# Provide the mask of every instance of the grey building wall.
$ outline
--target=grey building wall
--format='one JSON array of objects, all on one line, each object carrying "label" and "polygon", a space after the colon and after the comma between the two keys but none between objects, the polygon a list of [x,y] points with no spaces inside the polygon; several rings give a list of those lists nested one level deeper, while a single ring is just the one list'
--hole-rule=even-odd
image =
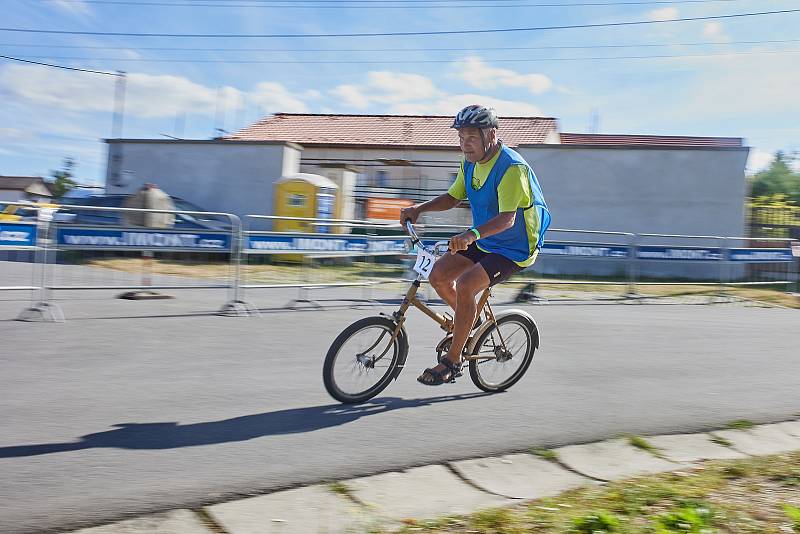
[{"label": "grey building wall", "polygon": [[301,147],[286,143],[265,143],[210,141],[134,140],[109,140],[108,167],[106,181],[108,194],[126,194],[136,191],[146,182],[154,183],[168,194],[190,201],[209,211],[232,213],[240,216],[248,214],[271,214],[273,210],[273,182],[283,175],[298,173]]},{"label": "grey building wall", "polygon": [[[678,148],[574,146],[549,144],[524,146],[517,149],[535,169],[554,217],[552,227],[639,233],[739,236],[745,235],[745,166],[748,148]],[[386,186],[418,188],[443,193],[451,183],[461,157],[459,150],[426,150],[409,147],[300,147],[293,144],[210,141],[110,140],[109,147],[108,193],[129,193],[152,181],[170,194],[190,200],[209,210],[243,214],[270,214],[272,210],[272,182],[281,176],[301,171],[323,174],[324,166],[333,163],[359,168],[361,184],[373,185],[379,171],[385,171]],[[627,268],[625,261],[542,257],[536,262],[535,271],[556,274],[624,275]],[[715,279],[720,267],[710,264],[645,261],[637,265],[640,275]],[[470,210],[461,208],[426,217],[425,222],[470,225]],[[551,232],[547,239],[605,242],[625,242],[625,237],[579,236]],[[719,246],[714,240],[647,239],[643,244]],[[411,166],[389,165],[387,160],[408,160]]]},{"label": "grey building wall", "polygon": [[0,201],[11,202],[18,202],[24,200],[29,200],[27,196],[24,191],[16,190],[10,190],[0,189]]},{"label": "grey building wall", "polygon": [[[537,145],[520,147],[519,151],[533,167],[539,179],[553,216],[552,228],[580,229],[640,233],[725,236],[745,236],[745,204],[746,186],[744,172],[748,148],[696,148],[601,147]],[[543,273],[617,275],[624,273],[624,262],[614,261],[549,258],[542,256],[535,269]],[[677,276],[689,278],[716,278],[719,272],[718,265],[644,261],[637,266],[642,276]],[[641,244],[720,246],[717,240],[684,240],[672,238],[645,238]],[[582,236],[552,232],[548,236],[550,241],[577,239],[604,242],[624,242],[624,237]]]}]

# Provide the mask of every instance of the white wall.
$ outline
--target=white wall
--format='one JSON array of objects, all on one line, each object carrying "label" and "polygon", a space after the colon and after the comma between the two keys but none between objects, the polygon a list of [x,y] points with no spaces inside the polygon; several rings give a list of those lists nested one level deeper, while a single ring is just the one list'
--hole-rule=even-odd
[{"label": "white wall", "polygon": [[[133,141],[109,142],[109,166],[107,174],[107,190],[108,194],[129,193],[137,190],[146,182],[154,183],[168,194],[190,201],[209,211],[227,212],[241,216],[247,214],[271,214],[273,209],[273,182],[285,174],[293,174],[299,171],[299,147],[280,143],[242,143],[203,141],[190,142],[174,141]],[[119,173],[123,180],[115,179],[115,173]]]},{"label": "white wall", "polygon": [[8,190],[0,189],[0,201],[9,202],[18,202],[22,200],[27,200],[26,196],[24,191],[14,190]]}]

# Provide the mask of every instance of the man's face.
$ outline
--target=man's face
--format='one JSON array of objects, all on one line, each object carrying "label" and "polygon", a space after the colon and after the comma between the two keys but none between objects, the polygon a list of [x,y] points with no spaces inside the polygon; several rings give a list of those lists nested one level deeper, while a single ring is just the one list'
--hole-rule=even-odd
[{"label": "man's face", "polygon": [[[471,163],[475,163],[481,160],[484,156],[484,148],[483,141],[480,134],[480,129],[473,127],[466,127],[458,130],[459,140],[461,149],[464,154],[466,160]],[[487,145],[491,145],[494,139],[494,129],[486,129],[484,132],[485,141]]]}]

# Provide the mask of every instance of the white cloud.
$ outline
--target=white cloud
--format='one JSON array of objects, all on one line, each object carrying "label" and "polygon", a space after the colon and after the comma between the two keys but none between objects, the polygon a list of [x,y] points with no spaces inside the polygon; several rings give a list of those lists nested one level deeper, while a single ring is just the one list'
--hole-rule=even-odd
[{"label": "white cloud", "polygon": [[668,7],[666,8],[656,9],[648,12],[646,16],[647,20],[660,21],[664,21],[677,19],[679,15],[678,9],[674,7]]},{"label": "white cloud", "polygon": [[[246,98],[266,111],[307,112],[307,107],[302,97],[312,95],[296,95],[279,83],[262,82],[245,95],[241,90],[228,86],[218,88],[208,87],[179,76],[129,73],[127,77],[125,99],[125,114],[146,118],[172,117],[179,113],[213,115],[219,107],[228,111],[242,109]],[[75,112],[112,112],[114,107],[114,77],[51,70],[45,67],[10,65],[0,71],[0,92],[16,100],[36,106]]]},{"label": "white cloud", "polygon": [[93,13],[89,5],[85,2],[81,0],[51,0],[51,4],[64,11],[77,15],[92,15]]},{"label": "white cloud", "polygon": [[370,99],[364,94],[359,86],[349,84],[345,84],[337,87],[331,91],[332,96],[342,100],[345,105],[358,109],[366,109],[370,104]]},{"label": "white cloud", "polygon": [[797,107],[795,87],[800,86],[800,73],[795,64],[796,58],[790,55],[754,55],[750,56],[723,56],[703,59],[695,58],[687,63],[694,63],[699,75],[687,92],[691,95],[684,109],[686,113],[697,114],[708,117],[718,116],[743,118],[748,116],[762,118],[769,113],[784,114]]},{"label": "white cloud", "polygon": [[21,140],[30,139],[35,137],[34,133],[30,131],[22,130],[16,128],[0,127],[0,139],[13,140]]},{"label": "white cloud", "polygon": [[330,91],[331,95],[343,101],[345,105],[361,110],[367,108],[374,103],[385,104],[396,104],[430,99],[442,95],[430,79],[422,75],[387,71],[372,71],[367,74],[367,80],[363,85],[345,84],[339,86]]},{"label": "white cloud", "polygon": [[492,89],[498,87],[522,87],[534,94],[540,94],[549,90],[553,84],[548,76],[536,73],[524,74],[508,69],[493,67],[483,61],[480,57],[470,56],[454,65],[458,72],[458,76],[474,87],[481,89]]},{"label": "white cloud", "polygon": [[468,105],[478,103],[495,108],[499,116],[543,116],[542,110],[534,105],[524,102],[499,99],[477,94],[461,94],[457,95],[448,95],[430,102],[396,104],[390,108],[389,112],[393,114],[426,115],[454,115],[462,108]]},{"label": "white cloud", "polygon": [[[347,84],[339,86],[328,92],[347,106],[360,110],[365,110],[373,106],[380,107],[379,113],[410,115],[453,115],[461,108],[467,105],[478,103],[494,107],[500,115],[535,116],[543,115],[539,107],[526,102],[508,100],[477,94],[449,94],[437,88],[430,78],[421,75],[386,71],[374,71],[367,74],[365,84]],[[535,79],[509,71],[498,69],[502,71],[506,85],[512,85],[520,77],[524,77],[524,83],[528,85],[535,84],[537,89],[542,89],[541,80]],[[490,68],[482,63],[481,68]]]},{"label": "white cloud", "polygon": [[171,75],[155,75],[133,73],[128,75],[128,82],[126,94],[126,113],[132,113],[141,117],[170,117],[178,113],[214,114],[217,104],[217,99],[220,99],[219,105],[229,109],[237,109],[241,104],[241,92],[231,87],[211,88],[195,83],[185,78]]},{"label": "white cloud", "polygon": [[261,107],[264,112],[279,112],[302,113],[308,111],[307,105],[298,95],[290,91],[281,84],[272,82],[261,82],[256,86],[255,90],[248,94],[248,99]]},{"label": "white cloud", "polygon": [[708,38],[718,42],[726,42],[732,40],[725,32],[723,24],[717,21],[712,21],[704,24],[703,29],[703,35]]},{"label": "white cloud", "polygon": [[[26,103],[69,111],[108,112],[113,110],[115,78],[107,76],[51,70],[45,67],[9,65],[0,72],[0,90]],[[161,117],[172,116],[178,112],[214,114],[218,90],[200,85],[178,76],[131,73],[127,75],[125,99],[125,113],[143,117]],[[239,92],[232,88],[224,88],[220,92],[228,104]]]},{"label": "white cloud", "polygon": [[401,102],[426,99],[434,97],[440,94],[431,80],[424,76],[416,74],[389,72],[391,71],[372,71],[367,74],[367,86],[374,95],[372,98],[378,102],[387,103]]}]

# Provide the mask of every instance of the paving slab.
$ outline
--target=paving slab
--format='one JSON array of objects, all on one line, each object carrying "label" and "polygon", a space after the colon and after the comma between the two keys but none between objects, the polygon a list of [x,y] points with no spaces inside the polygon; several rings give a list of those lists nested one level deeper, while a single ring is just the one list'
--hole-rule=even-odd
[{"label": "paving slab", "polygon": [[800,449],[800,438],[786,431],[789,427],[782,423],[755,426],[747,430],[733,430],[715,431],[714,434],[730,441],[734,449],[753,456],[776,454]]},{"label": "paving slab", "polygon": [[364,530],[369,523],[369,519],[362,508],[345,497],[335,494],[326,485],[314,485],[210,506],[205,508],[210,517],[229,534],[337,534]]},{"label": "paving slab", "polygon": [[571,469],[587,476],[601,480],[616,480],[644,474],[652,474],[686,468],[688,464],[673,462],[659,458],[650,453],[629,445],[626,439],[615,439],[590,444],[566,446],[553,450],[558,455],[559,461]]},{"label": "paving slab", "polygon": [[800,421],[789,421],[785,422],[776,424],[780,429],[797,438],[800,438]]},{"label": "paving slab", "polygon": [[370,507],[372,511],[391,520],[435,518],[455,514],[468,514],[480,509],[504,506],[511,504],[515,501],[481,491],[467,484],[442,465],[430,465],[399,472],[393,472],[345,481],[346,485],[351,488],[356,499]]},{"label": "paving slab", "polygon": [[189,510],[181,509],[162,513],[149,515],[106,525],[73,531],[72,534],[214,534],[212,530],[204,524],[198,515]]},{"label": "paving slab", "polygon": [[711,441],[712,435],[701,433],[699,434],[684,434],[649,436],[645,438],[648,442],[658,449],[665,458],[674,462],[692,462],[713,459],[737,459],[746,458],[747,455],[732,448],[715,443]]},{"label": "paving slab", "polygon": [[514,454],[504,456],[451,462],[451,466],[463,477],[488,492],[515,499],[536,499],[549,496],[553,496],[570,489],[592,483],[591,479],[583,477],[560,466],[554,462],[541,459],[529,454]]}]

